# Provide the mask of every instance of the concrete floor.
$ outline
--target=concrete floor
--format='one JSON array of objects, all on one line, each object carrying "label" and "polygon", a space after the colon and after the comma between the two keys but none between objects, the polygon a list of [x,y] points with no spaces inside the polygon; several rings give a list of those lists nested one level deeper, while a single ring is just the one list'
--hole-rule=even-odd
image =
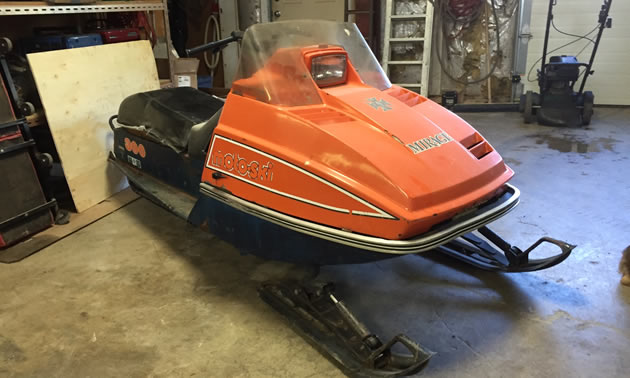
[{"label": "concrete floor", "polygon": [[[579,245],[565,263],[546,271],[508,275],[482,272],[434,254],[424,258],[410,256],[371,264],[322,268],[322,277],[336,281],[339,294],[363,320],[385,338],[402,331],[437,353],[421,375],[440,377],[628,377],[630,367],[630,288],[620,287],[617,266],[622,249],[630,243],[630,110],[598,108],[592,125],[585,129],[570,129],[521,124],[519,114],[464,114],[498,149],[517,173],[512,182],[522,190],[522,202],[516,210],[494,224],[494,228],[515,244],[526,246],[545,234]],[[165,377],[196,376],[289,377],[340,376],[340,372],[286,326],[281,318],[256,297],[257,283],[297,272],[299,267],[240,256],[233,247],[193,228],[145,200],[139,200],[17,264],[0,266],[0,376],[31,377]]]}]

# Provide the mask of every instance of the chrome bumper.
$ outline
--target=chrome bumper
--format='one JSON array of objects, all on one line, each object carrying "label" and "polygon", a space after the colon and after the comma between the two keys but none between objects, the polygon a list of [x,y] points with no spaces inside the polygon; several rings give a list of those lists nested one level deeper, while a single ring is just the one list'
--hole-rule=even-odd
[{"label": "chrome bumper", "polygon": [[481,206],[475,211],[450,221],[437,229],[407,240],[393,240],[353,233],[296,218],[247,201],[205,183],[200,183],[200,189],[201,193],[224,203],[239,210],[292,230],[356,248],[382,253],[393,254],[407,254],[423,252],[436,248],[464,234],[475,230],[501,217],[514,208],[519,202],[520,192],[517,188],[509,184],[505,184],[506,191],[497,199]]}]

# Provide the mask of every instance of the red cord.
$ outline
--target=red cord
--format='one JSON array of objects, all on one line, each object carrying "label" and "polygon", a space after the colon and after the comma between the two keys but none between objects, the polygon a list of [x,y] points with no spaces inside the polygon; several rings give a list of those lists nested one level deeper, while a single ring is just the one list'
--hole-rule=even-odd
[{"label": "red cord", "polygon": [[448,0],[448,5],[447,10],[451,17],[458,21],[469,22],[473,21],[481,12],[481,8],[483,0]]}]

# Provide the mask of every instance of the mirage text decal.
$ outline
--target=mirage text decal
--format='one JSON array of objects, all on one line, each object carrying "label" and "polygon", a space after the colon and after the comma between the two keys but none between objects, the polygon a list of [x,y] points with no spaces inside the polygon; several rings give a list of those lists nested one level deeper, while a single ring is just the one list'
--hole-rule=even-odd
[{"label": "mirage text decal", "polygon": [[432,136],[426,137],[415,141],[411,143],[407,144],[414,154],[417,154],[442,145],[447,143],[453,141],[453,138],[449,136],[446,132],[442,132]]}]

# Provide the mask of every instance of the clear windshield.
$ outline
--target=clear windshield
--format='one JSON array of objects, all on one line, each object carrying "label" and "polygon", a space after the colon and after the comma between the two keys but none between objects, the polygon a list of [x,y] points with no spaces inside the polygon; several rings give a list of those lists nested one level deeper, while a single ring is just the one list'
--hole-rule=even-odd
[{"label": "clear windshield", "polygon": [[254,98],[260,101],[276,105],[291,106],[309,105],[321,103],[317,88],[303,59],[300,48],[315,45],[338,45],[345,49],[352,64],[364,83],[381,90],[389,88],[391,84],[355,24],[316,20],[302,20],[256,24],[247,29],[242,40],[240,61],[233,87],[234,93]]}]

